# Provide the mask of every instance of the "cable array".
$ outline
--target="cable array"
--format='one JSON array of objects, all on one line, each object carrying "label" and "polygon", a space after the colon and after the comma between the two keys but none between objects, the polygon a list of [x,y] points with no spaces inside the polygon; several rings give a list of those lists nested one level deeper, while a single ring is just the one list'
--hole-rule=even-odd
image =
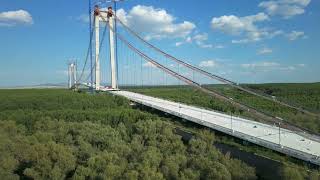
[{"label": "cable array", "polygon": [[136,38],[148,46],[161,54],[169,59],[174,61],[192,70],[202,74],[212,79],[214,79],[231,86],[235,88],[253,95],[279,104],[296,110],[310,115],[320,117],[319,115],[304,109],[303,108],[294,106],[282,101],[276,99],[276,98],[263,93],[258,93],[251,89],[247,87],[243,87],[241,86],[237,83],[217,75],[211,73],[201,69],[177,58],[165,52],[159,48],[153,45],[147,41],[143,38],[137,33],[130,28],[117,17],[116,18],[117,20],[124,28],[126,30],[130,33]]},{"label": "cable array", "polygon": [[[167,67],[159,63],[155,60],[141,51],[132,44],[125,38],[120,34],[114,31],[114,29],[109,26],[106,19],[102,16],[101,15],[101,19],[107,24],[108,28],[112,30],[117,36],[118,39],[122,42],[130,49],[140,56],[142,58],[148,63],[157,68],[183,82],[190,86],[191,86],[205,93],[223,101],[231,103],[232,105],[250,113],[251,114],[256,117],[261,118],[269,123],[274,123],[283,122],[287,128],[289,128],[292,130],[303,132],[308,132],[312,133],[310,131],[304,128],[299,127],[293,124],[292,123],[282,119],[280,120],[279,118],[250,106],[244,104],[238,101],[228,97],[222,94],[212,90],[204,87],[200,84],[182,75],[181,74],[180,69],[178,69],[178,72],[174,71]],[[197,71],[196,69],[192,69],[193,71]],[[192,65],[189,66],[193,67]],[[165,56],[168,57],[170,56]]]}]

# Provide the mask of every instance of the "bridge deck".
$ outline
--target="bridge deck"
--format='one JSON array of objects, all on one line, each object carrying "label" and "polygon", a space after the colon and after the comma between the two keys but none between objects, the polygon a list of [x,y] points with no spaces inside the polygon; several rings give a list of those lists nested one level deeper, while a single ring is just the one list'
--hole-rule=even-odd
[{"label": "bridge deck", "polygon": [[114,91],[113,94],[125,97],[133,101],[159,110],[185,119],[228,134],[277,151],[312,163],[320,165],[320,143],[316,141],[286,129],[280,128],[280,142],[279,139],[279,127],[265,124],[237,117],[232,117],[229,115],[183,104],[135,93],[126,91]]}]

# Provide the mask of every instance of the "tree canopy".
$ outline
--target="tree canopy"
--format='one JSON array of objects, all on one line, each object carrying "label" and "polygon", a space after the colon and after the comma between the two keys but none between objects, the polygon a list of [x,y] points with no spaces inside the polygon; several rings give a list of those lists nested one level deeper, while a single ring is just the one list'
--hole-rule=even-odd
[{"label": "tree canopy", "polygon": [[256,179],[255,169],[240,161],[223,154],[213,146],[214,134],[209,131],[202,131],[187,143],[182,141],[180,136],[175,133],[175,129],[170,122],[166,121],[159,117],[130,107],[128,101],[119,97],[103,94],[91,95],[83,93],[75,93],[64,90],[0,90],[0,176],[5,179],[134,179]]}]

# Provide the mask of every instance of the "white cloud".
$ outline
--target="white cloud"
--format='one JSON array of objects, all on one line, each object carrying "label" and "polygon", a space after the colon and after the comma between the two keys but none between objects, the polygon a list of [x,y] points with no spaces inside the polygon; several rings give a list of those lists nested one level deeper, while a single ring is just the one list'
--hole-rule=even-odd
[{"label": "white cloud", "polygon": [[264,1],[259,4],[259,7],[264,8],[267,13],[272,16],[276,16],[277,15],[282,17],[286,19],[290,18],[294,16],[302,14],[305,12],[305,8],[308,6],[311,1],[312,0],[281,0],[273,1],[275,0],[271,1]]},{"label": "white cloud", "polygon": [[25,25],[29,25],[33,24],[33,20],[31,14],[28,12],[24,10],[16,10],[18,11],[13,11],[1,12],[0,15],[0,26],[7,26],[9,27],[18,25],[22,24]]},{"label": "white cloud", "polygon": [[176,67],[176,65],[174,64],[170,64],[169,67]]},{"label": "white cloud", "polygon": [[242,44],[251,42],[251,40],[247,39],[243,39],[239,40],[232,40],[232,43],[235,44]]},{"label": "white cloud", "polygon": [[143,64],[143,67],[153,68],[157,67],[155,65],[150,62],[147,62]]},{"label": "white cloud", "polygon": [[117,17],[125,24],[128,25],[128,21],[127,16],[128,16],[126,11],[125,10],[121,8],[122,9],[118,9],[116,13]]},{"label": "white cloud", "polygon": [[208,67],[212,68],[213,67],[217,67],[218,65],[218,63],[216,61],[212,60],[209,60],[205,61],[201,61],[199,65],[199,67]]},{"label": "white cloud", "polygon": [[296,70],[296,67],[294,66],[288,66],[284,67],[280,67],[279,70],[288,71],[292,71]]},{"label": "white cloud", "polygon": [[186,38],[186,42],[191,43],[192,42],[192,38],[190,36]]},{"label": "white cloud", "polygon": [[238,40],[232,40],[232,43],[246,43],[259,41],[266,38],[272,38],[283,33],[283,32],[279,30],[275,31],[271,29],[267,28],[259,28],[256,23],[267,21],[269,20],[269,16],[264,13],[257,13],[259,14],[248,16],[240,17],[233,15],[217,17],[212,18],[211,25],[212,29],[214,30],[218,30],[230,35],[237,36],[245,36],[245,38]]},{"label": "white cloud", "polygon": [[176,41],[175,46],[178,47],[184,44],[186,42],[180,41],[182,42],[177,42]]},{"label": "white cloud", "polygon": [[199,43],[199,45],[198,43],[199,47],[204,48],[211,48],[215,47],[211,44],[205,44]]},{"label": "white cloud", "polygon": [[292,71],[305,68],[306,66],[306,64],[304,64],[300,63],[302,64],[296,64],[285,67],[279,68],[282,70],[288,71]]},{"label": "white cloud", "polygon": [[221,45],[215,45],[214,48],[217,49],[222,49],[226,47],[222,45]]},{"label": "white cloud", "polygon": [[202,48],[209,48],[220,49],[225,47],[222,45],[214,45],[206,43],[206,42],[208,39],[208,34],[206,33],[201,33],[203,34],[198,33],[196,34],[192,37],[189,36],[184,39],[186,40],[182,41],[176,42],[176,44],[175,44],[177,47],[182,45],[185,44],[195,42],[196,44],[197,45]]},{"label": "white cloud", "polygon": [[184,39],[181,41],[175,43],[175,46],[178,47],[185,44],[192,43],[193,41],[192,37],[188,36],[188,37]]},{"label": "white cloud", "polygon": [[[77,21],[81,21],[85,23],[88,23],[89,22],[89,18],[87,14],[83,14],[75,18],[77,20]],[[74,18],[70,17],[73,19],[74,19]]]},{"label": "white cloud", "polygon": [[302,38],[306,38],[307,37],[304,32],[300,31],[293,31],[285,36],[291,41],[298,40],[296,39]]},{"label": "white cloud", "polygon": [[258,13],[260,14],[250,16],[240,17],[233,15],[217,17],[212,18],[211,25],[212,29],[216,30],[220,30],[228,34],[236,35],[240,34],[244,32],[253,32],[257,31],[257,28],[254,23],[268,20],[269,18],[266,14],[262,13]]},{"label": "white cloud", "polygon": [[303,6],[307,6],[311,1],[312,0],[282,0],[282,2],[290,4],[295,4]]},{"label": "white cloud", "polygon": [[173,38],[186,38],[197,26],[193,23],[188,21],[184,21],[176,24],[176,18],[163,9],[155,8],[153,6],[149,6],[137,5],[127,12],[123,9],[119,9],[117,13],[118,17],[127,25],[136,31],[141,33],[145,33],[145,38],[148,40],[154,39]]},{"label": "white cloud", "polygon": [[258,50],[258,54],[262,55],[263,54],[269,54],[273,52],[273,50],[269,48],[263,47],[265,48],[261,48],[263,49]]},{"label": "white cloud", "polygon": [[281,30],[277,30],[273,28],[261,27],[258,25],[271,19],[269,16],[279,15],[285,18],[289,18],[296,15],[304,13],[304,8],[310,4],[311,0],[271,0],[269,1],[263,1],[258,6],[264,8],[266,13],[259,13],[255,15],[241,17],[233,15],[226,15],[219,17],[213,17],[211,21],[211,27],[213,30],[217,30],[230,35],[242,38],[232,40],[232,43],[236,44],[240,44],[260,41],[266,39],[271,39],[277,36],[282,35],[286,36],[290,40],[295,40],[302,37],[306,38],[303,32],[292,31],[292,32],[287,34]]},{"label": "white cloud", "polygon": [[293,65],[283,65],[279,63],[270,61],[265,61],[264,62],[260,62],[244,64],[239,65],[243,68],[248,69],[246,70],[257,71],[267,72],[272,71],[286,71],[286,72],[290,71],[294,71],[298,69],[298,68],[302,68],[305,66],[301,64]]},{"label": "white cloud", "polygon": [[199,47],[204,48],[213,48],[213,45],[211,44],[206,44],[208,43],[204,42],[208,40],[208,34],[206,33],[202,33],[204,34],[196,34],[193,38],[193,39]]},{"label": "white cloud", "polygon": [[192,38],[196,41],[200,41],[198,42],[203,41],[209,40],[208,39],[208,34],[204,33],[202,34],[197,34]]},{"label": "white cloud", "polygon": [[296,64],[297,67],[305,67],[307,65],[303,64]]},{"label": "white cloud", "polygon": [[243,39],[237,40],[232,40],[232,43],[236,44],[240,44],[254,42],[260,41],[264,39],[271,39],[277,36],[284,34],[285,33],[281,30],[279,30],[273,31],[267,28],[262,28],[264,29],[259,29],[255,32],[251,32],[247,33],[247,37]]},{"label": "white cloud", "polygon": [[266,61],[265,62],[261,62],[248,64],[242,64],[240,65],[244,68],[250,68],[254,69],[259,68],[268,68],[279,67],[280,65],[279,63]]}]

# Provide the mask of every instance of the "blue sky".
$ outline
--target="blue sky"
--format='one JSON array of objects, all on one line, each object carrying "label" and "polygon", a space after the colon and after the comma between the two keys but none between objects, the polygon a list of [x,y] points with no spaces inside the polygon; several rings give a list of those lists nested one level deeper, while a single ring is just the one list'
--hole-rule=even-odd
[{"label": "blue sky", "polygon": [[[311,82],[320,81],[319,70],[320,65],[319,56],[320,28],[320,1],[314,0],[276,0],[272,1],[244,0],[210,0],[192,1],[170,0],[129,0],[118,4],[120,17],[133,29],[139,32],[149,41],[179,58],[201,67],[211,72],[238,82],[260,83],[265,82]],[[32,85],[37,84],[66,82],[66,70],[68,60],[76,58],[80,64],[84,61],[84,57],[88,44],[88,27],[85,16],[87,12],[87,0],[69,0],[31,0],[27,1],[15,0],[0,0],[0,86]]]}]

